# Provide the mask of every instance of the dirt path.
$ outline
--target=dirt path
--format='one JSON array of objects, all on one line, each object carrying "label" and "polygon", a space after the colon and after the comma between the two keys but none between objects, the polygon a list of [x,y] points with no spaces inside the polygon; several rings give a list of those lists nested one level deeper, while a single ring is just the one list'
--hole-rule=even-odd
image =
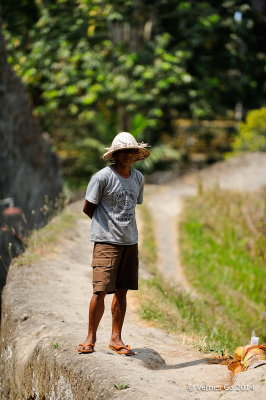
[{"label": "dirt path", "polygon": [[204,188],[217,186],[222,188],[243,191],[254,191],[266,186],[266,153],[247,153],[215,164],[198,172],[189,174],[183,178],[164,185],[145,185],[145,203],[148,207],[154,223],[155,237],[157,247],[158,257],[157,267],[164,276],[166,280],[170,282],[175,286],[179,285],[194,296],[198,295],[190,286],[186,278],[180,261],[178,243],[178,229],[179,217],[181,213],[184,199],[187,196],[195,195],[197,191],[197,187],[200,181]]},{"label": "dirt path", "polygon": [[[64,366],[58,381],[53,376],[57,371],[53,369],[47,379],[47,398],[64,400],[85,399],[91,398],[96,399],[173,400],[230,399],[255,400],[261,392],[261,385],[251,390],[241,389],[237,386],[231,391],[218,391],[217,386],[230,384],[230,374],[226,366],[207,364],[208,355],[204,355],[184,344],[181,337],[168,334],[161,330],[149,326],[137,317],[132,296],[129,294],[128,310],[123,330],[123,338],[136,352],[136,357],[125,357],[115,354],[108,348],[111,326],[110,308],[112,296],[106,297],[106,312],[99,327],[95,354],[79,355],[74,347],[86,337],[88,301],[92,293],[90,260],[93,246],[89,242],[90,220],[81,214],[82,202],[76,202],[69,206],[77,220],[74,228],[64,233],[64,237],[52,253],[41,257],[32,264],[21,267],[11,267],[5,291],[5,305],[3,313],[3,337],[6,372],[14,377],[9,384],[20,385],[20,390],[24,391],[26,378],[25,365],[28,372],[33,364],[35,380],[39,372],[40,380],[44,375],[39,365],[44,364],[43,371],[48,374],[47,365],[54,365],[55,361]],[[167,277],[189,289],[180,265],[177,244],[177,225],[183,197],[188,194],[193,194],[195,190],[190,185],[178,183],[171,185],[147,187],[145,200],[151,208],[155,224],[156,236],[159,247],[159,266]],[[258,377],[262,383],[265,379],[265,369],[261,368],[238,375],[238,384],[253,384],[253,376]],[[119,383],[127,384],[129,388],[122,390],[115,389],[114,385]],[[57,393],[62,393],[58,398],[54,395],[54,388],[50,389],[51,382],[57,385]],[[33,392],[38,394],[38,381],[31,383],[37,387]],[[86,390],[93,393],[93,397],[87,397]],[[68,375],[70,384],[65,380]]]},{"label": "dirt path", "polygon": [[209,187],[218,186],[223,189],[230,189],[240,191],[248,191],[252,192],[266,187],[266,152],[256,152],[252,153],[248,153],[237,156],[224,161],[218,162],[209,167],[207,167],[200,171],[189,174],[183,179],[183,182],[192,185],[196,185],[200,180],[205,188]]},{"label": "dirt path", "polygon": [[[220,392],[208,392],[196,390],[191,392],[187,390],[187,385],[218,385],[230,383],[230,374],[225,366],[207,364],[205,356],[182,343],[182,339],[165,333],[161,330],[147,326],[139,320],[132,308],[129,295],[129,305],[124,328],[124,340],[132,346],[137,353],[135,357],[122,357],[115,354],[107,348],[110,335],[111,321],[110,312],[111,296],[106,297],[106,312],[99,327],[98,340],[95,353],[86,356],[76,354],[74,346],[84,339],[86,335],[87,313],[88,300],[91,294],[91,272],[90,263],[92,246],[86,239],[89,233],[90,222],[87,217],[82,217],[80,211],[82,203],[76,203],[70,206],[77,214],[77,225],[71,234],[57,247],[54,255],[41,260],[38,267],[40,271],[39,276],[40,281],[44,280],[46,284],[40,293],[38,287],[36,289],[43,309],[50,309],[50,313],[64,320],[64,336],[72,339],[71,351],[73,359],[82,366],[97,360],[109,369],[114,383],[121,382],[129,385],[129,389],[110,393],[110,398],[149,399],[170,399],[191,399],[191,393],[195,393],[197,399],[215,399],[220,397]],[[64,337],[58,337],[59,343],[64,342]],[[50,335],[56,334],[52,329],[48,331]],[[37,292],[30,295],[37,296]],[[51,302],[53,306],[51,311]]]},{"label": "dirt path", "polygon": [[180,180],[167,185],[146,185],[145,198],[145,204],[149,209],[153,220],[158,257],[157,267],[164,277],[175,286],[180,285],[186,290],[192,293],[192,289],[189,284],[184,274],[180,261],[178,245],[178,228],[179,216],[181,212],[184,197],[196,194],[196,190],[194,186],[183,184]]}]

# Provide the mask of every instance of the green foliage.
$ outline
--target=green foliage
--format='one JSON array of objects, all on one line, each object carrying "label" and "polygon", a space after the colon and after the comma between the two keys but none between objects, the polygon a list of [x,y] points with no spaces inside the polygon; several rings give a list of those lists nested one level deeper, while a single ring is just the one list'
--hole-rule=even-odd
[{"label": "green foliage", "polygon": [[[241,100],[246,109],[260,107],[265,95],[264,74],[265,54],[262,49],[265,26],[265,22],[246,1],[196,2],[170,0],[149,2],[128,0],[113,2],[105,0],[47,0],[18,2],[3,0],[2,16],[8,51],[9,62],[23,81],[32,97],[35,115],[39,118],[43,128],[51,133],[57,150],[64,154],[63,162],[67,176],[85,177],[99,167],[98,152],[103,143],[107,147],[118,130],[132,131],[136,138],[155,145],[160,144],[162,135],[174,136],[176,134],[172,121],[178,117],[213,118],[218,114],[226,115]],[[178,156],[165,151],[163,157],[167,163]],[[242,20],[238,22],[233,19],[236,11],[242,12]],[[156,162],[144,167],[148,170],[162,164]],[[88,137],[95,140],[87,142]]]},{"label": "green foliage", "polygon": [[171,145],[159,144],[153,147],[150,151],[150,156],[144,160],[136,164],[138,169],[139,169],[147,173],[151,172],[155,167],[157,165],[163,164],[168,162],[168,163],[180,160],[180,152],[172,147]]},{"label": "green foliage", "polygon": [[232,147],[235,152],[248,151],[266,151],[266,107],[256,110],[252,110],[247,113],[246,122],[241,122],[239,125],[239,130],[236,136]]}]

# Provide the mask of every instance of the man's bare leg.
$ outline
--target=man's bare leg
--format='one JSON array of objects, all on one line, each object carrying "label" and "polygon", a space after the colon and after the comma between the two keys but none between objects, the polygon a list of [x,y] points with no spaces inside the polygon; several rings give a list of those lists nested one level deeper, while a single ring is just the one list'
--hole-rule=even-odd
[{"label": "man's bare leg", "polygon": [[95,344],[96,340],[96,334],[99,324],[104,312],[104,299],[107,292],[106,291],[102,291],[95,294],[93,294],[90,302],[89,309],[89,314],[88,333],[86,338],[84,342],[83,341],[84,346],[78,346],[78,350],[93,350],[93,347],[89,345],[87,347],[86,344]]},{"label": "man's bare leg", "polygon": [[[111,309],[112,313],[112,333],[109,345],[114,346],[125,346],[124,342],[122,340],[121,336],[124,319],[126,311],[127,301],[126,297],[127,293],[127,289],[116,289],[116,291],[113,297]],[[124,351],[128,353],[128,355],[133,355],[135,354],[132,350],[126,351],[127,350]]]}]

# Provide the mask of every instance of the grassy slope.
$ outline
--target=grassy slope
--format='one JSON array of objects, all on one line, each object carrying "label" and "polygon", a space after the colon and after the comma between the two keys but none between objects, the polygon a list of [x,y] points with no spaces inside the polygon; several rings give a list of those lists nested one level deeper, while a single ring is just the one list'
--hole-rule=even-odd
[{"label": "grassy slope", "polygon": [[[181,227],[182,236],[181,245],[183,260],[189,280],[203,296],[207,295],[211,302],[219,306],[221,313],[221,320],[225,325],[225,329],[232,330],[233,343],[238,344],[244,344],[248,341],[251,330],[255,329],[260,336],[262,341],[266,341],[264,308],[266,303],[265,264],[266,256],[265,215],[265,195],[242,194],[217,190],[204,193],[188,202]],[[217,318],[213,316],[214,324]]]},{"label": "grassy slope", "polygon": [[75,223],[76,217],[73,213],[65,209],[58,214],[58,215],[51,219],[49,223],[46,226],[39,230],[33,230],[26,242],[27,251],[23,253],[18,257],[14,259],[13,264],[16,266],[21,266],[26,264],[30,264],[38,259],[40,256],[48,254],[53,251],[54,246],[58,243],[65,230],[70,229]]},{"label": "grassy slope", "polygon": [[144,241],[141,251],[141,256],[149,271],[153,273],[153,277],[149,280],[142,281],[140,294],[141,302],[140,314],[144,318],[152,321],[169,331],[182,332],[191,337],[198,348],[207,351],[217,351],[221,353],[232,351],[238,345],[248,343],[251,330],[255,329],[260,336],[262,341],[266,339],[263,327],[265,323],[265,314],[263,310],[265,303],[265,284],[264,280],[265,268],[265,226],[262,221],[265,214],[265,201],[263,197],[225,192],[216,190],[188,200],[181,225],[181,245],[182,260],[189,280],[200,295],[198,299],[193,299],[179,288],[172,290],[154,268],[156,261],[156,249],[151,220],[147,209],[142,208],[142,216],[144,220]]}]

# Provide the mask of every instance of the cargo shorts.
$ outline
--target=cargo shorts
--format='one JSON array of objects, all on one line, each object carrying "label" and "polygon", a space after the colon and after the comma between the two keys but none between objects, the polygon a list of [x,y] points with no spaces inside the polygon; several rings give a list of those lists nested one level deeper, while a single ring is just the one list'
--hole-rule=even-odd
[{"label": "cargo shorts", "polygon": [[108,243],[95,242],[93,252],[92,266],[93,270],[93,294],[102,291],[107,291],[107,294],[115,293],[115,289],[125,289],[138,290],[138,271],[139,267],[138,252],[138,244],[128,245],[120,245]]}]

